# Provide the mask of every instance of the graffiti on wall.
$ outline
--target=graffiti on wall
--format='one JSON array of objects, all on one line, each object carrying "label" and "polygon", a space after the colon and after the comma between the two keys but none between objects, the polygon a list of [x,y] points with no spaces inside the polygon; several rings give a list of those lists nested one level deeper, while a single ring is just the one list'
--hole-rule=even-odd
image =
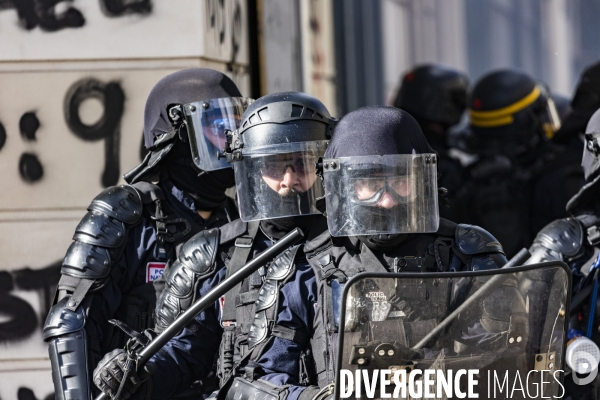
[{"label": "graffiti on wall", "polygon": [[[72,4],[74,0],[0,0],[0,11],[7,10],[13,10],[17,13],[20,27],[26,30],[32,30],[39,27],[42,31],[49,32],[53,32],[68,28],[80,28],[84,26],[86,21],[82,12]],[[151,0],[100,0],[99,3],[103,14],[108,17],[118,17],[129,14],[149,14],[152,10],[152,5]],[[64,11],[57,11],[59,4]]]},{"label": "graffiti on wall", "polygon": [[[29,338],[37,329],[41,329],[52,304],[54,294],[60,275],[61,260],[42,268],[34,270],[26,268],[10,271],[0,271],[0,314],[4,317],[0,325],[0,344],[21,342]],[[11,293],[17,291],[31,291],[37,294],[38,305],[34,305]],[[35,313],[37,308],[39,312]]]},{"label": "graffiti on wall", "polygon": [[[87,141],[95,141],[104,140],[105,147],[104,166],[101,178],[101,183],[105,188],[116,184],[120,176],[119,154],[120,144],[120,125],[124,110],[125,94],[120,84],[115,81],[105,83],[93,78],[84,78],[74,83],[69,89],[65,97],[64,108],[65,120],[71,132],[80,139]],[[103,115],[98,121],[91,125],[85,123],[80,119],[79,106],[88,99],[98,99],[103,106]]]},{"label": "graffiti on wall", "polygon": [[[103,82],[94,78],[84,78],[74,83],[67,91],[64,101],[64,115],[65,121],[71,133],[81,140],[93,142],[104,140],[104,166],[100,180],[104,188],[117,184],[120,177],[120,126],[124,111],[125,95],[120,83],[115,81]],[[37,155],[33,152],[24,152],[19,159],[19,173],[23,182],[34,183],[41,180],[44,174],[44,168]],[[27,142],[35,142],[37,131],[41,124],[35,111],[28,111],[22,115],[19,121],[20,137]],[[89,99],[96,99],[103,105],[102,117],[93,124],[87,124],[82,121],[79,112],[80,104]],[[0,121],[0,151],[6,141],[7,133],[4,127]]]}]

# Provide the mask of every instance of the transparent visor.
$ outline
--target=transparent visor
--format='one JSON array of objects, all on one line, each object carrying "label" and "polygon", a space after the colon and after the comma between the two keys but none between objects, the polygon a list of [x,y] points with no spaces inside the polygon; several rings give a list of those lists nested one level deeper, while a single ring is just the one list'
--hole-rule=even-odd
[{"label": "transparent visor", "polygon": [[346,157],[323,160],[328,224],[330,232],[333,236],[347,236],[423,232],[434,232],[438,230],[439,220],[437,185],[437,162],[435,154],[416,154],[414,155],[397,155]]},{"label": "transparent visor", "polygon": [[188,131],[191,150],[193,159],[196,166],[205,171],[209,171],[232,167],[224,158],[219,159],[217,154],[225,148],[226,138],[226,131],[235,131],[239,126],[246,108],[255,100],[247,98],[237,98],[220,98],[197,102],[184,105],[184,109]]},{"label": "transparent visor", "polygon": [[[401,274],[360,274],[346,283],[340,313],[340,338],[337,359],[337,398],[367,399],[391,397],[396,398],[465,398],[459,394],[468,391],[474,393],[467,398],[539,398],[540,378],[545,382],[544,396],[562,398],[561,373],[565,368],[563,354],[567,329],[570,280],[566,265],[559,263],[546,263],[523,267],[473,273]],[[514,381],[521,377],[519,392],[510,394]],[[510,384],[501,388],[506,376]],[[468,382],[470,372],[476,383]],[[440,394],[441,382],[447,391]],[[373,385],[372,376],[377,374],[377,382]]]},{"label": "transparent visor", "polygon": [[260,220],[320,213],[316,207],[316,199],[323,196],[323,187],[316,174],[316,164],[319,158],[324,154],[327,141],[314,141],[271,145],[244,151],[242,160],[233,162],[241,219],[245,221]]},{"label": "transparent visor", "polygon": [[545,136],[549,139],[553,138],[555,133],[560,129],[561,125],[561,121],[553,99],[549,97],[546,104],[544,112],[542,114],[542,127],[544,131]]}]

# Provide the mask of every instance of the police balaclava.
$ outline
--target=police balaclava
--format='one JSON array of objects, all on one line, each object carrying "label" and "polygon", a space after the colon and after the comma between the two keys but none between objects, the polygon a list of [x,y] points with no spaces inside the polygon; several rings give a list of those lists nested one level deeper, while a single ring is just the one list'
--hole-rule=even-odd
[{"label": "police balaclava", "polygon": [[[342,118],[336,127],[324,158],[331,158],[365,156],[404,154],[416,154],[435,153],[427,141],[417,121],[406,111],[392,107],[382,106],[370,106],[361,108],[348,114]],[[379,234],[359,237],[368,247],[383,249],[396,245],[406,238],[408,234]],[[361,213],[383,213],[388,212],[383,208],[362,206]]]},{"label": "police balaclava", "polygon": [[[162,79],[154,86],[147,99],[144,117],[144,132],[145,146],[151,151],[150,158],[153,153],[157,154],[172,146],[157,164],[161,172],[161,178],[166,175],[176,186],[194,198],[195,205],[198,210],[211,211],[222,207],[226,199],[225,190],[235,184],[233,170],[229,168],[208,172],[200,171],[193,163],[185,126],[171,121],[168,114],[169,107],[176,104],[185,104],[205,100],[228,97],[241,97],[239,90],[231,79],[222,73],[214,70],[198,68],[179,71],[171,74]],[[166,141],[161,141],[176,132],[173,138]]]}]

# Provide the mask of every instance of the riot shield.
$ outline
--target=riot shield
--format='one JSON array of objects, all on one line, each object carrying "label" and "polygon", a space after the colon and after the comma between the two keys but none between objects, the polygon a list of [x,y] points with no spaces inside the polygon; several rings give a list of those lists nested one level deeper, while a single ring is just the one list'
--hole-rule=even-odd
[{"label": "riot shield", "polygon": [[405,274],[359,274],[345,284],[341,292],[339,316],[339,337],[335,398],[440,398],[526,399],[564,396],[562,382],[571,278],[569,268],[559,261],[491,271]]}]

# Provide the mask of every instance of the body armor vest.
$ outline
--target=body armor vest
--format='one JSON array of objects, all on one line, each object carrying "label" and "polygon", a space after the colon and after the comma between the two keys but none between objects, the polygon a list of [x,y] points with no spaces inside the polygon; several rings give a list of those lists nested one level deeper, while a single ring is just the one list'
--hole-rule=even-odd
[{"label": "body armor vest", "polygon": [[[395,258],[390,266],[385,267],[370,249],[355,237],[332,238],[327,232],[305,245],[305,251],[308,261],[316,275],[319,302],[315,319],[313,336],[310,340],[318,386],[322,387],[332,384],[335,379],[339,324],[339,311],[343,286],[348,279],[361,272],[432,272],[439,271],[488,269],[501,267],[506,261],[501,246],[492,235],[479,227],[467,225],[457,225],[442,218],[438,231],[424,253]],[[406,327],[407,331],[426,332],[435,325],[435,321],[430,321],[426,320],[417,321]],[[406,296],[423,296],[427,288],[408,288],[402,293]]]}]

